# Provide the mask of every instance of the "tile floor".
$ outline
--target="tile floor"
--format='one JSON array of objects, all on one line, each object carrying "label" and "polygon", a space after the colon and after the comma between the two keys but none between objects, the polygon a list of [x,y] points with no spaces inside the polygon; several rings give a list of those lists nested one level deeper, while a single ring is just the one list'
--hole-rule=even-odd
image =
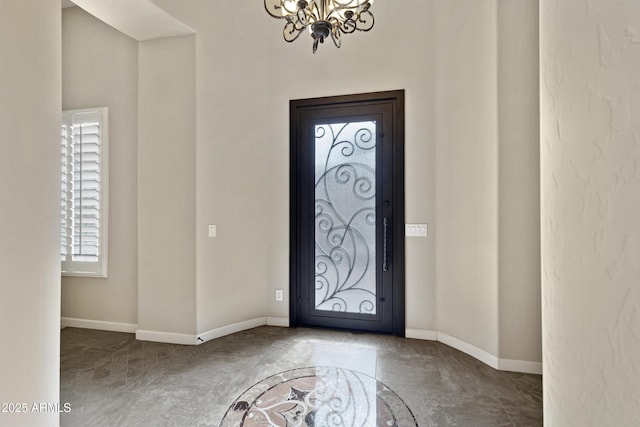
[{"label": "tile floor", "polygon": [[290,369],[318,366],[331,366],[358,372],[374,378],[394,391],[411,410],[418,426],[542,426],[541,376],[496,371],[467,355],[440,343],[385,336],[299,328],[260,327],[211,341],[199,346],[186,346],[136,341],[132,334],[66,328],[61,331],[61,402],[71,403],[71,412],[61,414],[61,426],[218,426],[224,414],[237,397],[263,379]]}]

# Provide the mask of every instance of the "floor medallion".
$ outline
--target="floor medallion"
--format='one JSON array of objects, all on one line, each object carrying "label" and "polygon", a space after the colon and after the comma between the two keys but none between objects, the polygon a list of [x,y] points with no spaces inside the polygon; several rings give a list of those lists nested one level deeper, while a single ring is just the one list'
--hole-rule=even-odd
[{"label": "floor medallion", "polygon": [[370,376],[351,370],[334,367],[310,367],[290,370],[269,377],[252,386],[238,397],[231,405],[220,423],[220,427],[249,427],[253,426],[302,427],[364,427],[383,426],[396,427],[417,426],[414,415],[401,398],[385,385]]}]

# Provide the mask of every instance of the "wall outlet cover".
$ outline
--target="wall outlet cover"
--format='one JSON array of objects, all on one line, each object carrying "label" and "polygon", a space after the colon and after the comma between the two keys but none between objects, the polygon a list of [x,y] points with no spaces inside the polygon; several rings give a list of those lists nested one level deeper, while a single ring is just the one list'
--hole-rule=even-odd
[{"label": "wall outlet cover", "polygon": [[428,228],[427,224],[405,224],[405,235],[409,237],[426,237],[428,234]]}]

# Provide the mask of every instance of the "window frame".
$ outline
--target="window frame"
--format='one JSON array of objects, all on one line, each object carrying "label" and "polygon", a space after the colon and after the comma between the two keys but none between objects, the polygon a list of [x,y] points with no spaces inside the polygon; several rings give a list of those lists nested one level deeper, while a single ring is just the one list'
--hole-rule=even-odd
[{"label": "window frame", "polygon": [[[61,272],[62,276],[79,277],[108,278],[108,251],[109,197],[109,110],[107,106],[101,107],[67,110],[62,111],[61,130],[63,126],[76,123],[76,117],[85,114],[92,114],[100,115],[99,126],[99,144],[100,168],[98,220],[99,233],[98,240],[98,262],[82,261],[75,261],[71,259],[73,250],[69,251],[69,246],[74,247],[67,242],[67,259],[63,260],[62,241],[60,242]],[[61,175],[60,179],[61,203],[60,209],[62,215],[62,201],[64,197],[62,167],[63,167],[62,158],[63,152],[61,151]],[[68,219],[64,226],[73,231],[73,226]],[[66,193],[71,193],[72,188],[67,188]],[[63,227],[61,216],[60,226]],[[61,150],[63,134],[61,137]],[[67,145],[70,140],[67,138]],[[71,211],[67,207],[67,212]]]}]

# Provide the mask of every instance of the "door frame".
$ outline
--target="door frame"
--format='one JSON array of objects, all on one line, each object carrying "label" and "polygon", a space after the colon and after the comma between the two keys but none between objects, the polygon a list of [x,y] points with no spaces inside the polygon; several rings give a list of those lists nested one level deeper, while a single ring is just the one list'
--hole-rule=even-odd
[{"label": "door frame", "polygon": [[389,91],[294,100],[290,100],[290,233],[289,316],[290,327],[298,327],[301,323],[301,306],[302,302],[301,291],[302,282],[299,269],[299,255],[302,244],[301,237],[302,217],[298,204],[302,188],[298,178],[301,172],[299,168],[302,163],[300,145],[302,137],[299,125],[302,112],[320,108],[388,103],[392,106],[393,157],[392,161],[393,191],[392,207],[394,220],[392,224],[393,284],[393,298],[392,335],[405,337],[405,237],[404,226],[405,220],[404,161],[404,90]]}]

